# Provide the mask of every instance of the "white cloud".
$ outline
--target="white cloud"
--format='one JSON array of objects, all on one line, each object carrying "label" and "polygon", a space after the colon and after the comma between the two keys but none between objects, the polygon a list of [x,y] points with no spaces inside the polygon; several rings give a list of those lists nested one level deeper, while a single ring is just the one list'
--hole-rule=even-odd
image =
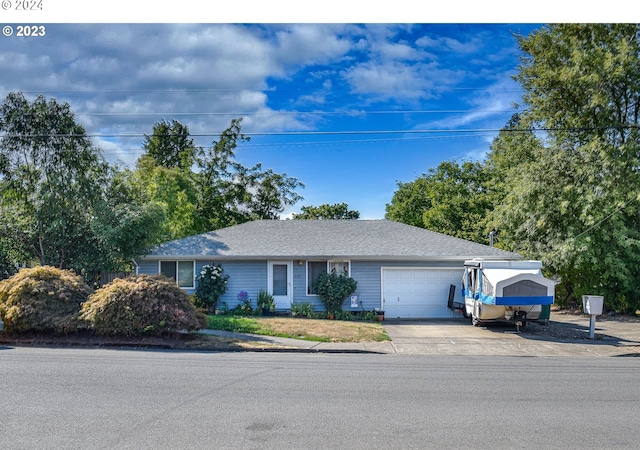
[{"label": "white cloud", "polygon": [[462,42],[459,40],[448,37],[442,37],[432,38],[428,36],[423,36],[416,40],[416,44],[420,47],[428,48],[440,51],[449,51],[457,53],[466,54],[476,52],[482,45],[481,39],[477,37],[472,38],[466,42]]},{"label": "white cloud", "polygon": [[298,65],[302,64],[306,65],[327,64],[334,61],[347,53],[352,45],[350,40],[339,35],[344,26],[336,25],[321,25],[307,24],[305,25],[293,25],[276,32],[276,45],[273,51],[273,56],[283,64]]},{"label": "white cloud", "polygon": [[350,84],[354,93],[361,94],[366,94],[374,96],[368,101],[381,101],[392,100],[415,101],[434,98],[438,91],[452,85],[461,78],[461,73],[452,70],[442,69],[435,63],[426,63],[408,64],[396,62],[384,63],[366,62],[343,72],[343,76]]}]

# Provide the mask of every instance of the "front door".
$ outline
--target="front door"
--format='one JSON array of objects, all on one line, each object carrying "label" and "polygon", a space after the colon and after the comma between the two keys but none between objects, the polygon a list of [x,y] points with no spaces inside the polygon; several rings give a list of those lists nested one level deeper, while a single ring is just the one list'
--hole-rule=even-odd
[{"label": "front door", "polygon": [[278,310],[288,310],[291,308],[292,298],[292,280],[293,266],[292,261],[269,261],[268,266],[268,290],[273,295],[275,303],[275,308]]}]

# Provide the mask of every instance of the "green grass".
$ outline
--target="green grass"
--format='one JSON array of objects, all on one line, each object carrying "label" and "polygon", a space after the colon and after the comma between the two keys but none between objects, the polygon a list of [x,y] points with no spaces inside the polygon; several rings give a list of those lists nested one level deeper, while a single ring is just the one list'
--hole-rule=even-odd
[{"label": "green grass", "polygon": [[274,331],[267,326],[253,318],[238,316],[223,316],[208,316],[209,322],[208,328],[211,329],[234,332],[254,334],[268,336],[291,338],[322,342],[329,342],[330,338],[318,336],[303,336]]},{"label": "green grass", "polygon": [[210,329],[234,332],[256,334],[261,334],[261,326],[254,319],[246,317],[221,315],[210,315],[208,318],[208,328]]}]

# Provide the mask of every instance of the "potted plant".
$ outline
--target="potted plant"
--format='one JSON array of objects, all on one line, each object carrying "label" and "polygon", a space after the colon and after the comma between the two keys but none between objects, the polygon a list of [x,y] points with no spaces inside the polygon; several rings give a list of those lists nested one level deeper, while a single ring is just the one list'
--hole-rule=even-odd
[{"label": "potted plant", "polygon": [[374,308],[377,318],[378,321],[381,322],[384,320],[384,310],[380,308]]},{"label": "potted plant", "polygon": [[257,303],[258,310],[260,310],[263,316],[271,316],[275,315],[275,301],[273,296],[267,292],[265,290],[261,289],[258,294]]}]

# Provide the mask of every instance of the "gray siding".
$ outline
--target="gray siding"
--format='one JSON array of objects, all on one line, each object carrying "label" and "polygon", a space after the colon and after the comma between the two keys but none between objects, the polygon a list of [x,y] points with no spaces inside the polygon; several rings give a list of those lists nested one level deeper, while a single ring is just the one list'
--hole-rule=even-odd
[{"label": "gray siding", "polygon": [[159,266],[158,259],[154,259],[152,260],[146,260],[138,261],[138,274],[142,275],[145,274],[152,275],[158,273],[158,268]]},{"label": "gray siding", "polygon": [[257,302],[258,292],[262,289],[267,290],[267,261],[228,261],[221,263],[224,273],[229,276],[227,291],[219,300],[218,306],[222,307],[224,301],[228,308],[232,309],[239,304],[237,297],[241,291],[247,291],[253,307],[257,307]]}]

